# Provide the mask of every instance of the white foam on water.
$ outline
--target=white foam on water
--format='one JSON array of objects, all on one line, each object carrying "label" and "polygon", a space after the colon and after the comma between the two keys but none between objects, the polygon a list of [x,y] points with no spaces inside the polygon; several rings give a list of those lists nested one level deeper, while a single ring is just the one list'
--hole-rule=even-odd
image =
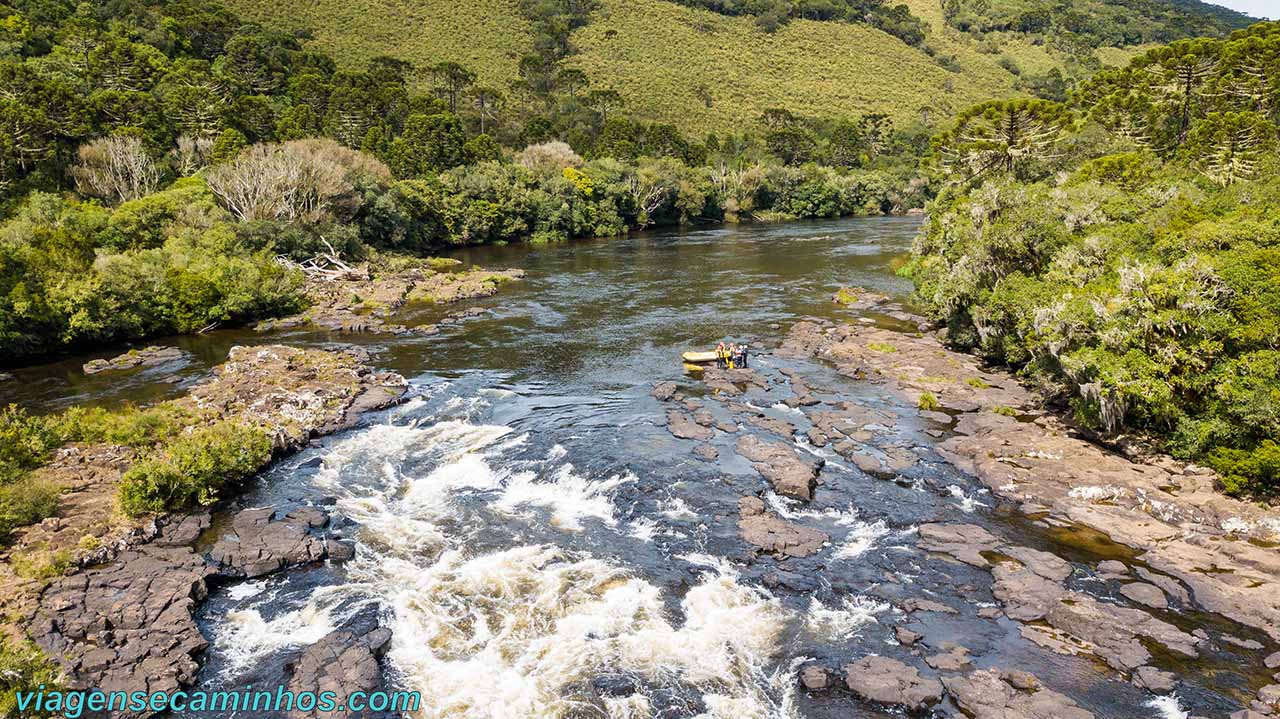
[{"label": "white foam on water", "polygon": [[[794,680],[779,683],[780,693],[764,669],[777,650],[789,613],[765,590],[739,585],[736,573],[719,569],[708,572],[683,597],[679,622],[670,619],[660,589],[600,559],[569,557],[553,546],[524,546],[470,558],[458,550],[447,550],[429,567],[392,558],[360,566],[394,610],[391,660],[411,688],[423,692],[423,716],[443,718],[554,719],[582,711],[585,698],[574,691],[604,670],[638,676],[655,685],[701,689],[709,718],[750,717],[782,719]],[[642,698],[614,699],[604,705],[609,716],[624,719],[647,716],[648,702]]]},{"label": "white foam on water", "polygon": [[[340,586],[317,588],[311,595],[305,605],[294,610],[281,613],[269,620],[264,619],[257,606],[228,613],[213,631],[213,644],[228,663],[224,671],[229,676],[268,657],[276,651],[289,647],[311,645],[326,636],[361,609],[366,602],[354,601],[339,606],[342,600],[351,596],[351,587]],[[274,600],[269,596],[257,604],[261,607]]]},{"label": "white foam on water", "polygon": [[873,523],[859,523],[852,527],[842,542],[836,549],[832,556],[833,559],[856,559],[864,554],[881,538],[889,534],[889,530],[883,521],[877,521]]},{"label": "white foam on water", "polygon": [[647,697],[641,694],[634,694],[623,697],[605,697],[603,701],[606,718],[611,719],[649,719],[652,715],[652,707]]},{"label": "white foam on water", "polygon": [[659,512],[669,519],[696,519],[699,515],[689,507],[681,497],[676,496],[672,496],[663,501],[659,507]]},{"label": "white foam on water", "polygon": [[878,623],[876,615],[888,610],[890,604],[859,595],[844,598],[840,604],[834,607],[827,607],[815,597],[811,599],[809,609],[806,615],[806,626],[809,632],[822,639],[849,639],[856,635],[859,629],[868,624]]},{"label": "white foam on water", "polygon": [[777,402],[769,407],[772,409],[789,413],[792,413],[803,416],[805,412],[797,407],[792,407],[782,402]]},{"label": "white foam on water", "polygon": [[959,500],[961,510],[966,513],[973,513],[977,508],[981,507],[986,508],[988,505],[973,498],[965,493],[963,489],[958,485],[952,484],[947,487],[949,494],[953,497]]},{"label": "white foam on water", "polygon": [[651,518],[642,516],[632,521],[628,524],[628,529],[627,534],[632,537],[647,542],[651,542],[657,535],[659,530],[659,526],[656,521]]},{"label": "white foam on water", "polygon": [[853,527],[862,524],[857,508],[851,504],[845,509],[829,508],[821,510],[803,509],[803,503],[798,500],[790,499],[769,490],[765,496],[765,500],[769,507],[782,518],[794,521],[807,519],[829,521],[841,526]]},{"label": "white foam on water", "polygon": [[[335,444],[323,458],[323,464],[311,481],[323,488],[345,492],[351,486],[351,478],[344,475],[343,470],[349,467],[382,466],[387,463],[399,464],[413,447],[423,442],[429,430],[412,425],[379,424],[368,428],[358,433],[345,438]],[[377,476],[368,478],[376,481]]]},{"label": "white foam on water", "polygon": [[266,581],[247,581],[229,587],[226,592],[226,596],[235,601],[239,601],[253,597],[258,595],[265,591],[266,585]]},{"label": "white foam on water", "polygon": [[1181,707],[1179,699],[1176,695],[1166,695],[1162,696],[1153,697],[1146,702],[1146,706],[1156,710],[1158,719],[1189,719],[1189,713]]},{"label": "white foam on water", "polygon": [[515,514],[522,507],[541,507],[550,510],[553,526],[572,531],[582,531],[582,519],[596,518],[610,526],[616,526],[617,520],[614,514],[613,491],[621,485],[635,480],[635,476],[629,473],[612,476],[603,480],[593,481],[575,472],[573,465],[565,464],[555,469],[548,481],[540,481],[534,472],[522,472],[511,475],[507,480],[501,496],[493,506],[500,511]]}]

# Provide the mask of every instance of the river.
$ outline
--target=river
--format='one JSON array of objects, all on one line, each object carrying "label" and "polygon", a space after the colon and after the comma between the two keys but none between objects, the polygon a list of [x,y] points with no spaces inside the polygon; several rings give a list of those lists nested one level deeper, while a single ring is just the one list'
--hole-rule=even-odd
[{"label": "river", "polygon": [[[180,367],[86,378],[77,369],[86,357],[17,371],[0,398],[50,410],[85,401],[108,404],[173,396],[205,375],[232,344],[265,341],[312,345],[355,340],[373,350],[375,363],[412,378],[410,400],[273,467],[250,486],[243,506],[335,503],[343,532],[357,541],[357,559],[338,567],[310,567],[215,589],[199,618],[211,645],[200,678],[204,689],[277,684],[301,649],[338,627],[389,626],[395,635],[385,664],[391,684],[421,691],[427,718],[712,717],[727,719],[886,716],[885,711],[840,692],[809,695],[798,687],[797,668],[809,660],[835,667],[873,653],[913,660],[892,632],[896,624],[969,648],[974,666],[1026,669],[1101,718],[1220,716],[1237,706],[1246,678],[1233,672],[1234,655],[1206,656],[1199,667],[1177,666],[1186,684],[1163,707],[1092,659],[1051,653],[1022,638],[1016,622],[978,618],[980,609],[994,606],[989,576],[915,550],[915,527],[924,522],[969,522],[1082,563],[1100,558],[1095,547],[1041,530],[996,504],[980,486],[929,450],[935,441],[913,412],[875,384],[850,381],[819,364],[779,358],[768,351],[793,321],[808,316],[856,320],[829,299],[839,286],[861,286],[905,299],[911,286],[892,271],[908,250],[919,221],[908,218],[878,218],[656,233],[546,247],[490,247],[459,251],[458,259],[494,268],[522,267],[529,277],[476,304],[490,312],[433,337],[337,337],[294,330],[265,336],[237,330],[169,340],[190,354]],[[904,473],[912,482],[875,481],[830,452],[796,439],[799,449],[826,459],[816,500],[805,506],[777,496],[732,446],[742,427],[712,439],[721,459],[705,462],[666,430],[663,407],[649,393],[655,383],[673,379],[696,397],[699,383],[684,375],[678,354],[723,339],[751,342],[760,373],[801,370],[827,403],[851,402],[895,418],[877,431],[877,442],[914,448],[929,459]],[[760,494],[777,513],[828,533],[831,546],[806,559],[754,558],[737,534],[738,500]],[[752,406],[805,430],[809,420],[774,390],[747,395]],[[958,612],[902,614],[889,599],[940,600]],[[419,308],[410,323],[443,316],[444,308]],[[733,422],[725,405],[707,402],[719,422]],[[894,327],[892,316],[868,319]]]}]

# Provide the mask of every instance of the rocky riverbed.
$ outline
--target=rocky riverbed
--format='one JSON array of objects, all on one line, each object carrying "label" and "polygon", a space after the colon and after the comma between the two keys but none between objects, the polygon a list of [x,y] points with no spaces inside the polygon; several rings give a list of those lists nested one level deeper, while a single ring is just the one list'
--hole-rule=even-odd
[{"label": "rocky riverbed", "polygon": [[[71,569],[51,582],[17,575],[11,563],[0,564],[0,590],[10,622],[8,632],[27,635],[65,670],[67,687],[130,691],[172,691],[195,681],[199,656],[208,645],[192,616],[213,583],[263,576],[295,565],[350,559],[354,548],[330,528],[329,513],[321,507],[298,507],[282,513],[270,508],[245,509],[229,519],[229,528],[210,530],[211,514],[148,517],[133,521],[114,511],[119,480],[139,453],[126,447],[104,445],[66,446],[38,476],[66,488],[55,516],[18,532],[6,558],[35,554],[65,557]],[[354,426],[363,413],[395,404],[408,388],[401,375],[371,370],[364,351],[299,349],[285,346],[236,347],[210,378],[168,405],[190,418],[189,428],[224,419],[263,428],[272,435],[277,456],[293,453],[316,437]],[[294,679],[300,686],[319,686],[335,669],[315,660],[300,668]],[[210,547],[198,546],[207,533]]]},{"label": "rocky riverbed", "polygon": [[[977,612],[985,621],[1017,623],[1022,637],[1049,652],[1095,657],[1114,677],[1159,696],[1172,694],[1182,685],[1177,669],[1193,666],[1205,650],[1245,649],[1257,664],[1245,672],[1255,677],[1236,719],[1280,714],[1280,685],[1268,683],[1267,675],[1279,664],[1280,621],[1280,513],[1222,496],[1210,470],[1156,453],[1104,448],[1042,406],[1040,398],[1004,373],[944,347],[936,335],[867,325],[808,321],[795,324],[782,341],[776,356],[822,359],[847,381],[876,384],[902,408],[912,407],[942,458],[980,482],[994,499],[1022,515],[1031,531],[1061,539],[1074,536],[1098,560],[1081,562],[1077,551],[1059,555],[965,522],[919,525],[916,548],[988,572],[993,604]],[[672,436],[698,442],[692,451],[703,459],[721,457],[723,431],[755,430],[732,439],[732,451],[750,463],[774,494],[810,503],[820,491],[822,461],[813,448],[827,448],[871,477],[919,487],[913,468],[928,462],[930,450],[893,440],[887,433],[902,418],[854,403],[832,401],[839,387],[814,388],[801,371],[708,370],[685,387],[671,382],[654,387],[654,398],[684,406],[665,412]],[[846,691],[875,704],[897,706],[912,713],[950,706],[972,717],[1089,717],[1095,715],[1016,667],[993,667],[960,638],[945,642],[913,631],[904,623],[895,627],[896,638],[916,662],[873,655],[844,666],[806,665],[799,678],[810,692]],[[785,518],[755,495],[741,499],[739,529],[742,540],[778,561],[808,557],[830,546],[830,537],[806,518],[822,514],[791,511]],[[808,420],[797,424],[763,414],[750,402],[754,391],[786,392],[782,403]],[[908,598],[897,603],[908,620],[918,612],[956,613],[946,602]],[[1195,618],[1216,616],[1238,625],[1235,630],[1210,632]],[[703,392],[729,414],[730,420],[689,395]]]},{"label": "rocky riverbed", "polygon": [[[54,582],[40,606],[43,643],[72,658],[80,681],[153,681],[216,690],[268,686],[419,689],[425,715],[442,717],[867,719],[881,716],[1155,719],[1273,716],[1279,667],[1272,588],[1275,514],[1219,496],[1211,472],[1145,451],[1137,441],[1101,446],[1047,409],[1010,375],[948,349],[900,300],[907,289],[885,271],[914,229],[879,220],[801,228],[744,228],[680,238],[627,238],[566,248],[504,248],[467,258],[488,266],[515,265],[530,271],[497,299],[467,307],[476,317],[443,336],[375,331],[348,335],[411,379],[410,399],[347,432],[284,443],[302,449],[252,482],[241,498],[208,517],[158,520],[120,553]],[[723,338],[753,345],[751,368],[681,374],[679,353]],[[133,458],[118,447],[83,449],[88,474],[117,475]],[[163,626],[162,643],[139,661],[139,621]],[[333,335],[296,330],[287,337],[326,348]],[[129,567],[164,567],[162,583],[136,576]],[[92,598],[114,593],[131,612]],[[197,367],[205,347],[183,345]]]}]

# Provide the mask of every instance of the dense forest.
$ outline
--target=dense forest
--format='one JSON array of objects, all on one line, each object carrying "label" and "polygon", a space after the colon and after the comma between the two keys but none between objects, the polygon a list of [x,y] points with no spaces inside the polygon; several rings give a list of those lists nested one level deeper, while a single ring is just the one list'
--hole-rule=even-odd
[{"label": "dense forest", "polygon": [[1135,45],[1154,42],[1164,43],[1192,37],[1220,36],[1250,24],[1250,19],[1240,13],[1223,7],[1191,0],[1172,2],[1156,0],[1020,0],[1014,3],[988,0],[943,0],[943,11],[948,24],[963,30],[982,33],[1006,31],[1054,36],[1058,40],[1092,47]]},{"label": "dense forest", "polygon": [[[929,124],[896,122],[887,114],[809,116],[784,107],[764,108],[752,126],[692,139],[670,124],[648,122],[574,66],[576,32],[589,23],[595,2],[525,0],[517,5],[531,31],[531,48],[519,61],[520,79],[499,89],[467,67],[446,60],[423,67],[379,56],[357,70],[345,69],[299,36],[245,21],[215,2],[122,0],[94,5],[36,0],[0,6],[6,40],[0,67],[0,177],[5,191],[0,232],[0,337],[7,361],[296,312],[306,303],[300,275],[281,259],[303,259],[328,246],[357,261],[392,253],[424,254],[452,244],[561,240],[659,225],[902,212],[938,195],[910,268],[923,304],[949,323],[951,341],[1012,364],[1072,402],[1082,418],[1104,433],[1136,428],[1167,436],[1181,453],[1211,461],[1240,492],[1264,491],[1279,472],[1275,278],[1274,167],[1280,35],[1267,23],[1217,39],[1184,40],[1146,51],[1124,67],[1095,71],[1070,92],[1064,78],[1024,99],[988,101],[965,111],[934,139],[929,163]],[[1160,4],[1168,33],[1225,29],[1233,17],[1175,12]],[[788,5],[787,16],[851,23],[847,12]],[[756,5],[724,6],[717,13],[755,13]]]},{"label": "dense forest", "polygon": [[1077,88],[1068,104],[1034,100],[995,101],[970,109],[935,140],[934,161],[944,182],[907,271],[917,282],[920,301],[948,323],[949,341],[1022,368],[1025,375],[1070,402],[1080,419],[1106,435],[1137,429],[1164,437],[1177,455],[1205,460],[1222,474],[1231,493],[1268,494],[1280,489],[1280,258],[1280,162],[1276,150],[1280,102],[1280,23],[1261,23],[1222,40],[1181,41],[1146,52],[1123,69],[1104,72]]},{"label": "dense forest", "polygon": [[543,110],[521,124],[497,123],[491,106],[500,91],[477,85],[470,70],[449,62],[430,67],[430,91],[412,88],[408,63],[377,57],[361,72],[339,71],[330,56],[303,48],[295,37],[241,22],[221,5],[200,0],[160,3],[124,0],[100,5],[35,2],[4,7],[12,40],[1,73],[0,172],[9,218],[0,229],[0,338],[10,359],[249,320],[299,309],[301,277],[272,258],[306,258],[327,242],[352,259],[387,250],[418,253],[457,243],[533,241],[620,234],[632,228],[685,222],[876,213],[920,205],[925,198],[908,158],[927,144],[925,133],[896,131],[883,117],[802,119],[782,110],[770,113],[765,132],[690,140],[673,127],[630,119],[609,91],[586,91],[581,77],[557,64],[570,49],[566,34],[583,11],[570,3],[543,8],[535,53],[525,59],[523,88]]}]

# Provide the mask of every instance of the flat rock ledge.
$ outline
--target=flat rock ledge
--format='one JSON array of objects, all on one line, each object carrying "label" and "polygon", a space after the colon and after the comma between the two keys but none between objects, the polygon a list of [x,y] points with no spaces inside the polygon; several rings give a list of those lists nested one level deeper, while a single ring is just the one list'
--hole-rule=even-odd
[{"label": "flat rock ledge", "polygon": [[834,363],[843,376],[875,378],[913,407],[929,392],[941,407],[958,416],[952,435],[938,447],[943,457],[982,482],[996,496],[1047,522],[1086,527],[1136,551],[1136,559],[1151,570],[1179,582],[1196,607],[1262,631],[1280,643],[1280,553],[1271,548],[1280,538],[1280,511],[1228,498],[1215,489],[1219,481],[1211,471],[1161,455],[1123,456],[1092,443],[1061,420],[1040,410],[1041,399],[1004,373],[986,368],[974,357],[946,349],[936,335],[915,336],[876,328],[803,321],[794,325],[778,352],[793,356],[818,357]]},{"label": "flat rock ledge", "polygon": [[[173,691],[195,683],[199,667],[197,659],[208,645],[193,617],[207,595],[210,582],[220,577],[259,577],[293,566],[312,563],[331,556],[342,560],[353,555],[337,548],[348,545],[313,533],[329,524],[329,515],[317,507],[302,507],[278,518],[272,507],[242,510],[231,518],[231,528],[216,540],[207,558],[192,549],[202,532],[211,526],[207,513],[167,520],[149,543],[126,550],[108,563],[57,580],[44,591],[29,632],[33,640],[67,672],[69,688],[111,691]],[[334,676],[348,676],[347,666],[332,668],[320,665],[323,652],[308,665]],[[149,716],[145,713],[120,713],[121,718]],[[350,691],[364,686],[345,685]]]},{"label": "flat rock ledge", "polygon": [[119,371],[143,367],[156,366],[185,359],[188,355],[180,349],[173,347],[148,346],[144,348],[132,350],[109,359],[94,359],[82,365],[82,369],[85,374],[92,375],[110,371]]},{"label": "flat rock ledge", "polygon": [[1059,653],[1092,653],[1116,670],[1130,675],[1135,684],[1151,688],[1165,684],[1148,664],[1154,658],[1145,644],[1155,643],[1174,653],[1190,658],[1196,658],[1203,638],[1189,634],[1141,609],[1107,604],[1089,595],[1069,589],[1063,584],[1074,571],[1070,564],[1055,555],[1029,548],[1004,543],[983,528],[973,525],[920,525],[918,547],[924,550],[948,555],[966,564],[991,571],[994,578],[993,593],[1010,619],[1025,623],[1022,634],[1032,641]]},{"label": "flat rock ledge", "polygon": [[[436,270],[427,265],[369,277],[366,271],[357,271],[352,276],[334,279],[311,278],[304,289],[311,306],[300,314],[259,322],[255,329],[265,331],[310,325],[332,332],[398,334],[435,334],[440,331],[436,325],[408,326],[391,321],[395,312],[410,302],[444,304],[491,296],[505,283],[526,276],[522,270],[491,271],[476,268],[457,272],[439,263]],[[455,322],[483,313],[479,311],[452,314],[445,322]]]},{"label": "flat rock ledge", "polygon": [[[288,689],[294,693],[311,692],[317,695],[323,692],[332,692],[341,697],[357,691],[368,693],[384,688],[380,663],[390,644],[393,635],[389,629],[380,627],[366,634],[358,635],[352,631],[340,630],[331,633],[306,649],[293,667]],[[338,712],[321,713],[317,711],[305,712],[295,710],[285,715],[292,719],[310,719],[321,716],[343,719],[358,719],[366,714],[345,709]]]},{"label": "flat rock ledge", "polygon": [[[208,581],[258,576],[299,564],[350,558],[354,552],[351,544],[318,534],[330,522],[326,511],[306,506],[279,516],[272,508],[247,509],[232,517],[229,530],[214,541],[208,558],[192,549],[211,523],[207,514],[156,517],[121,525],[111,523],[118,481],[136,457],[132,452],[106,445],[64,448],[52,464],[37,471],[68,486],[55,517],[16,533],[15,548],[37,547],[76,552],[72,572],[44,586],[15,576],[7,565],[0,565],[0,591],[8,617],[65,670],[69,687],[129,691],[172,691],[195,682],[199,655],[208,646],[192,616],[208,593]],[[364,352],[305,350],[276,345],[232,348],[227,362],[215,369],[214,376],[171,403],[192,418],[192,426],[227,419],[266,428],[274,437],[278,456],[304,447],[311,438],[353,426],[362,413],[390,406],[404,395],[408,383],[398,374],[371,371]],[[100,539],[96,549],[76,549],[86,534]]]},{"label": "flat rock ledge", "polygon": [[752,462],[752,466],[770,483],[778,494],[807,501],[812,500],[817,484],[818,474],[824,462],[820,459],[811,459],[803,457],[788,444],[760,439],[753,435],[745,435],[738,440],[735,446],[736,452]]},{"label": "flat rock ledge", "polygon": [[917,669],[892,658],[880,656],[867,656],[844,667],[845,683],[848,689],[863,699],[881,704],[902,706],[911,711],[919,711],[940,701],[943,694],[943,685],[938,679],[922,676]]},{"label": "flat rock ledge", "polygon": [[272,507],[242,510],[233,517],[229,531],[218,538],[210,551],[209,558],[223,576],[242,578],[256,578],[293,566],[317,562],[330,557],[341,560],[350,559],[355,549],[349,544],[316,536],[311,530],[326,527],[329,523],[329,514],[318,508],[305,506],[280,517]]},{"label": "flat rock ledge", "polygon": [[1069,698],[1059,693],[1043,687],[1034,675],[1016,671],[978,670],[962,676],[947,676],[942,681],[948,693],[967,716],[979,719],[1093,719],[1093,714],[1079,707]]},{"label": "flat rock ledge", "polygon": [[829,540],[829,536],[818,530],[788,522],[768,512],[763,501],[757,497],[744,497],[739,502],[740,517],[738,527],[743,540],[765,552],[784,557],[806,557],[819,551]]}]

